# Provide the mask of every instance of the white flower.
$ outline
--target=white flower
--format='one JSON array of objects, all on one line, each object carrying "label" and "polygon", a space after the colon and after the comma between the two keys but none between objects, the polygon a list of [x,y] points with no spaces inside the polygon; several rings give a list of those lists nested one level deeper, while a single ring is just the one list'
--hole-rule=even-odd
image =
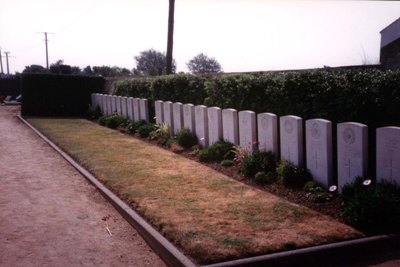
[{"label": "white flower", "polygon": [[199,139],[201,140],[199,141],[202,141],[206,139],[203,137]]},{"label": "white flower", "polygon": [[329,191],[332,192],[336,191],[337,190],[337,186],[335,185],[333,185],[329,187]]},{"label": "white flower", "polygon": [[366,186],[370,185],[372,181],[369,179],[363,181],[363,185]]}]

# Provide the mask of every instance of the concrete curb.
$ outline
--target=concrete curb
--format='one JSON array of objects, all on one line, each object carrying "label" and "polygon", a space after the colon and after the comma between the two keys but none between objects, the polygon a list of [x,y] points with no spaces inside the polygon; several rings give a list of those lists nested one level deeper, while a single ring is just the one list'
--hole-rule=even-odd
[{"label": "concrete curb", "polygon": [[[370,259],[379,253],[383,254],[388,250],[394,249],[400,250],[400,235],[381,235],[370,237],[310,247],[246,258],[218,263],[207,265],[201,267],[240,267],[271,266],[277,267],[302,266],[348,266]],[[98,189],[103,195],[118,211],[139,233],[154,251],[165,261],[168,266],[197,266],[193,262],[182,253],[171,243],[158,232],[139,215],[100,182],[90,173],[28,122],[20,116],[17,117],[30,128],[64,158]],[[357,266],[367,266],[361,265],[357,264]]]},{"label": "concrete curb", "polygon": [[65,159],[79,172],[97,188],[100,192],[118,211],[139,233],[148,244],[160,257],[167,265],[173,267],[177,266],[194,267],[196,265],[163,236],[158,232],[139,215],[95,178],[93,175],[80,165],[67,154],[45,136],[24,119],[20,116],[17,117],[36,133],[41,138],[47,143]]}]

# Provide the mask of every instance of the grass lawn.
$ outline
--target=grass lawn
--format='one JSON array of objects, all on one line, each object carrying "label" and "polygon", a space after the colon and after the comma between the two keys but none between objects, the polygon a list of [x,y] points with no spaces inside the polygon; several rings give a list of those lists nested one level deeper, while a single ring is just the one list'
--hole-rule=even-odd
[{"label": "grass lawn", "polygon": [[297,247],[303,247],[361,237],[361,233],[326,216],[304,207],[289,202],[229,178],[207,167],[161,148],[82,119],[37,119],[31,118],[27,120],[41,131],[91,172],[108,187],[133,207],[167,238],[179,247],[199,264],[210,263],[290,249]]}]

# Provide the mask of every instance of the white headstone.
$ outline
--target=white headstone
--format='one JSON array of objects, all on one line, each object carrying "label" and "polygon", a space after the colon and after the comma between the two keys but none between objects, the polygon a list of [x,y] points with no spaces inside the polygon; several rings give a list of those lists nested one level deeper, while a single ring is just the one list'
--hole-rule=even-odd
[{"label": "white headstone", "polygon": [[172,135],[174,133],[173,124],[173,104],[171,101],[167,101],[163,103],[164,119],[164,124],[168,126],[169,130],[169,133]]},{"label": "white headstone", "polygon": [[113,95],[112,97],[111,104],[111,114],[116,113],[117,111],[117,100],[118,100],[117,96]]},{"label": "white headstone", "polygon": [[177,134],[183,127],[183,104],[179,102],[175,102],[177,103],[173,103],[173,124],[174,134]]},{"label": "white headstone", "polygon": [[376,177],[378,182],[385,180],[388,182],[393,183],[400,185],[400,127],[384,127],[376,129]]},{"label": "white headstone", "polygon": [[223,138],[222,117],[222,112],[220,108],[218,107],[209,107],[208,110],[208,120],[209,140],[209,145],[211,145],[217,142]]},{"label": "white headstone", "polygon": [[184,128],[188,129],[191,133],[196,134],[195,129],[195,116],[194,105],[192,104],[184,104],[183,107],[183,114]]},{"label": "white headstone", "polygon": [[270,113],[262,113],[257,115],[258,133],[258,146],[260,151],[271,151],[274,155],[279,156],[278,133],[278,119],[276,114]]},{"label": "white headstone", "polygon": [[159,100],[158,100],[156,101],[155,102],[155,120],[157,124],[162,124],[164,121],[163,103],[163,101]]},{"label": "white headstone", "polygon": [[121,115],[126,118],[128,117],[127,106],[127,97],[121,97]]},{"label": "white headstone", "polygon": [[337,124],[337,150],[338,172],[338,188],[340,193],[343,186],[347,183],[353,182],[355,177],[361,176],[366,177],[367,173],[368,151],[368,129],[366,125],[360,123],[348,122]]},{"label": "white headstone", "polygon": [[133,121],[134,120],[133,107],[133,99],[132,97],[128,97],[127,100],[127,113],[129,120]]},{"label": "white headstone", "polygon": [[223,140],[231,143],[235,145],[239,145],[239,137],[238,118],[238,114],[237,110],[233,109],[223,109],[222,112],[223,138],[222,136]]},{"label": "white headstone", "polygon": [[312,119],[306,121],[306,154],[307,168],[313,177],[315,181],[321,184],[327,188],[333,184],[333,173],[332,150],[332,124],[330,121],[322,119]]},{"label": "white headstone", "polygon": [[255,112],[251,111],[241,111],[238,113],[239,127],[239,143],[241,147],[246,148],[249,152],[253,152],[257,145],[257,135],[256,120],[256,116]]},{"label": "white headstone", "polygon": [[149,122],[149,115],[148,100],[143,98],[139,100],[140,115],[140,119],[145,121],[148,122]]},{"label": "white headstone", "polygon": [[113,113],[112,110],[112,97],[111,95],[107,95],[107,115],[111,115]]},{"label": "white headstone", "polygon": [[108,114],[107,105],[107,99],[105,94],[102,94],[101,97],[101,103],[103,114],[107,115]]},{"label": "white headstone", "polygon": [[208,138],[208,122],[207,107],[203,105],[197,105],[199,106],[195,106],[195,115],[196,135],[200,146],[205,148],[208,147],[209,143]]},{"label": "white headstone", "polygon": [[117,101],[117,113],[120,115],[122,115],[122,98],[121,96],[117,96],[116,103]]},{"label": "white headstone", "polygon": [[140,121],[140,116],[141,118],[140,113],[139,102],[139,98],[133,98],[133,109],[134,117],[134,121]]},{"label": "white headstone", "polygon": [[280,149],[281,159],[286,160],[297,166],[303,166],[304,162],[303,149],[303,122],[302,118],[295,116],[288,115],[286,116],[280,117]]}]

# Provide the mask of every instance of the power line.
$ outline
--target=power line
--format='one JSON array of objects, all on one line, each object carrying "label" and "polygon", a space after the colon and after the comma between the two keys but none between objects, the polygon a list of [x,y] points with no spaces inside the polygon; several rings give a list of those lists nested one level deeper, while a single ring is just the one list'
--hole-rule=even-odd
[{"label": "power line", "polygon": [[10,52],[9,51],[5,51],[4,54],[6,55],[6,59],[7,73],[9,76],[9,62],[8,57],[9,59],[9,54]]},{"label": "power line", "polygon": [[0,60],[1,74],[4,74],[3,69],[2,57],[1,52],[1,46],[0,48]]},{"label": "power line", "polygon": [[54,33],[44,32],[37,32],[39,33],[43,33],[45,36],[45,38],[44,42],[45,40],[46,56],[46,68],[49,69],[48,51],[48,34],[52,34]]}]

